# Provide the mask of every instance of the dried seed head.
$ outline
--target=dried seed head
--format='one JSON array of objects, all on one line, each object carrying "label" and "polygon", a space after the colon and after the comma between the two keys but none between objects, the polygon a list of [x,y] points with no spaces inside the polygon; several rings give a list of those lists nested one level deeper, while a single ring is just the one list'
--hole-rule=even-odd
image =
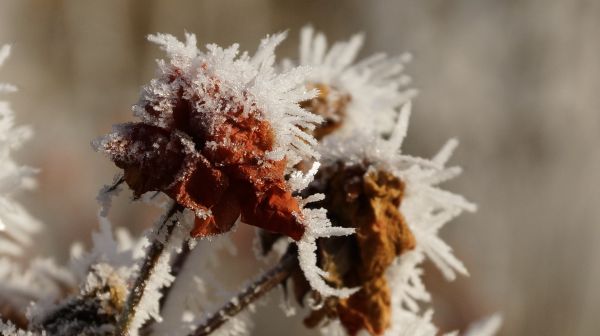
[{"label": "dried seed head", "polygon": [[194,36],[189,36],[185,45],[170,36],[158,35],[150,38],[162,45],[171,58],[169,63],[159,62],[160,76],[145,87],[141,99],[133,110],[142,122],[119,125],[107,136],[95,142],[95,147],[107,153],[117,166],[124,170],[124,178],[137,197],[149,191],[162,191],[184,206],[194,211],[197,216],[192,236],[205,236],[229,231],[240,215],[243,222],[287,235],[296,240],[304,236],[305,224],[299,201],[291,195],[295,187],[286,179],[298,162],[316,154],[310,147],[317,141],[303,130],[310,132],[321,118],[301,109],[297,102],[313,98],[313,93],[302,87],[303,69],[295,69],[285,74],[275,74],[273,67],[275,46],[284,38],[282,34],[263,40],[257,53],[252,59],[245,54],[236,59],[237,45],[224,50],[211,44],[205,54],[196,49]]},{"label": "dried seed head", "polygon": [[314,134],[317,139],[324,137],[335,131],[347,134],[357,129],[376,134],[386,134],[391,131],[400,107],[416,95],[417,91],[408,87],[411,78],[404,73],[404,68],[411,58],[410,54],[404,54],[394,57],[388,57],[383,54],[375,54],[361,60],[356,59],[363,44],[364,38],[363,34],[357,34],[345,41],[337,41],[328,46],[327,40],[324,34],[316,31],[308,25],[302,29],[300,37],[299,59],[295,61],[286,60],[283,64],[284,67],[295,64],[311,66],[313,69],[305,81],[306,87],[319,89],[320,95],[316,98],[303,103],[308,110],[325,118],[326,123],[316,130]]}]

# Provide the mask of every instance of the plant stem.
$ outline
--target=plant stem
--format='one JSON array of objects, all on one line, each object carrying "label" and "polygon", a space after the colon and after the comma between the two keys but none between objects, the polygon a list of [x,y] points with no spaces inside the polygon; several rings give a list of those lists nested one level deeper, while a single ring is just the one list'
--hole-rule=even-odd
[{"label": "plant stem", "polygon": [[[122,336],[128,336],[131,324],[137,312],[138,306],[145,292],[148,281],[152,275],[159,259],[165,250],[165,243],[158,238],[154,238],[151,245],[148,249],[141,269],[129,296],[120,319],[116,334]],[[158,226],[157,231],[166,230],[166,237],[164,237],[164,242],[168,241],[172,233],[178,222],[178,220],[171,218],[178,212],[182,210],[181,206],[175,203],[171,207],[167,212],[162,223]]]},{"label": "plant stem", "polygon": [[[185,263],[191,252],[189,245],[189,241],[185,240],[183,244],[181,252],[176,256],[171,266],[171,275],[176,278],[182,270]],[[173,286],[163,288],[162,292],[162,296],[161,296],[159,305],[162,311]]]},{"label": "plant stem", "polygon": [[[171,268],[171,274],[177,282],[177,278],[183,267],[187,259],[190,254],[191,250],[189,246],[189,241],[185,240],[183,241],[181,253],[177,255],[172,263]],[[161,315],[168,297],[171,292],[173,287],[176,285],[174,281],[171,286],[163,287],[161,291],[162,294],[159,300],[159,304]],[[140,335],[151,335],[152,327],[155,321],[154,319],[149,319],[142,327],[140,330]]]},{"label": "plant stem", "polygon": [[115,191],[121,184],[125,182],[125,180],[124,175],[119,175],[115,180],[112,185],[107,188],[104,192],[109,193]]},{"label": "plant stem", "polygon": [[294,249],[289,249],[281,259],[278,264],[258,278],[255,282],[250,285],[232,299],[220,309],[209,317],[206,321],[195,329],[189,336],[202,336],[209,335],[225,323],[232,317],[236,315],[242,311],[252,303],[269,292],[269,291],[289,277],[299,263]]}]

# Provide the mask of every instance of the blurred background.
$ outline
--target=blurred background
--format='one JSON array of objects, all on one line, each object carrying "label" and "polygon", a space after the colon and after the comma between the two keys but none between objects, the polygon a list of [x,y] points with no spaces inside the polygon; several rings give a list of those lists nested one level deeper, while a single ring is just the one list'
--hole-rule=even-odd
[{"label": "blurred background", "polygon": [[[162,54],[144,39],[148,33],[163,32],[182,36],[184,31],[196,33],[200,44],[211,42],[227,45],[236,42],[252,52],[265,34],[289,29],[289,38],[279,50],[279,57],[296,55],[299,29],[308,22],[326,33],[331,41],[362,31],[368,36],[362,57],[378,51],[394,54],[409,50],[415,57],[408,70],[420,92],[415,104],[405,152],[422,156],[432,156],[448,137],[457,136],[462,143],[452,162],[464,166],[465,174],[447,186],[479,204],[479,212],[461,216],[441,232],[472,273],[470,277],[446,284],[434,268],[427,266],[427,282],[433,293],[436,323],[444,329],[463,328],[470,321],[500,311],[505,319],[501,335],[598,335],[600,331],[600,169],[600,0],[562,0],[496,1],[490,0],[364,1],[218,0],[186,1],[148,0],[62,1],[0,0],[0,42],[13,44],[13,56],[4,67],[0,79],[19,85],[20,91],[10,97],[19,123],[32,124],[36,136],[18,153],[20,162],[41,168],[38,190],[22,195],[23,203],[48,225],[37,245],[44,253],[66,260],[71,240],[89,242],[90,232],[97,228],[95,195],[102,184],[110,183],[116,170],[107,159],[91,150],[90,140],[108,131],[113,123],[131,120],[130,106],[137,101],[140,86],[154,74],[154,60]],[[283,313],[267,306],[258,308],[256,335],[311,335],[301,325],[302,314],[291,321],[283,318]],[[131,227],[136,233],[153,222],[156,213],[147,206],[128,203],[129,195],[122,195],[110,215],[115,225]],[[252,253],[240,253],[240,264],[249,265],[244,256]]]}]

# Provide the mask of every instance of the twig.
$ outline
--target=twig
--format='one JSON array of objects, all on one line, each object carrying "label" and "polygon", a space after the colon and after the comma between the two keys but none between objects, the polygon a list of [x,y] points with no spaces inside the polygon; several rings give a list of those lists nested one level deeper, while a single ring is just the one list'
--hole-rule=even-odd
[{"label": "twig", "polygon": [[[129,328],[137,312],[136,310],[144,294],[146,286],[157,264],[157,262],[164,251],[165,245],[160,239],[155,238],[148,249],[141,269],[129,296],[120,319],[116,335],[125,336],[129,335]],[[168,240],[177,224],[179,222],[171,217],[183,209],[180,205],[174,204],[168,211],[165,216],[164,220],[157,229],[157,231],[166,230],[165,242]]]},{"label": "twig", "polygon": [[110,193],[116,190],[119,186],[125,182],[125,178],[122,174],[117,177],[116,176],[115,180],[112,185],[107,187],[103,192],[108,193]]},{"label": "twig", "polygon": [[[171,275],[176,278],[177,278],[190,254],[191,250],[189,246],[189,241],[184,240],[181,252],[176,256],[171,266]],[[161,296],[159,305],[162,311],[164,306],[173,286],[163,288],[162,292],[162,296]]]},{"label": "twig", "polygon": [[232,317],[238,314],[256,300],[269,292],[269,291],[289,277],[298,264],[297,256],[294,249],[290,249],[282,258],[279,263],[270,270],[265,273],[257,280],[233,298],[219,310],[212,315],[202,324],[195,329],[189,336],[202,336],[209,335],[225,323]]},{"label": "twig", "polygon": [[[184,240],[181,251],[175,258],[171,266],[171,275],[176,279],[181,271],[191,251],[188,240]],[[175,284],[174,283],[170,286],[164,287],[161,291],[162,295],[159,301],[159,305],[161,314],[165,306],[167,299],[173,288]],[[154,320],[150,318],[144,325],[141,329],[140,335],[150,335]]]}]

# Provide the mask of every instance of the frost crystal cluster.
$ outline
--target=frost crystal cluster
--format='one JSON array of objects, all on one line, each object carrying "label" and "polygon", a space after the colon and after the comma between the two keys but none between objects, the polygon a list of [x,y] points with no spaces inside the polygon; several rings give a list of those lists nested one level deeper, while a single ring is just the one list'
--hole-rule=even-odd
[{"label": "frost crystal cluster", "polygon": [[[111,132],[93,141],[93,148],[105,154],[120,170],[113,183],[100,190],[99,232],[93,234],[93,248],[86,253],[81,244],[73,244],[71,265],[62,267],[47,259],[35,259],[24,269],[6,256],[18,257],[39,225],[12,198],[13,192],[27,186],[34,170],[16,165],[9,156],[28,134],[27,129],[14,128],[12,113],[5,102],[0,102],[0,156],[0,256],[0,334],[6,335],[248,335],[253,325],[250,314],[261,307],[255,304],[276,288],[283,288],[285,315],[302,308],[305,327],[318,329],[323,335],[437,335],[441,333],[432,322],[433,311],[425,306],[432,299],[423,282],[422,262],[430,259],[448,280],[469,273],[438,233],[443,226],[464,211],[475,211],[477,206],[439,186],[462,173],[460,167],[446,166],[458,142],[452,138],[431,160],[405,154],[401,151],[416,90],[409,88],[410,78],[403,73],[410,54],[391,57],[379,53],[356,62],[364,38],[361,34],[328,47],[325,36],[306,26],[301,33],[299,59],[276,62],[275,49],[287,36],[279,33],[262,39],[256,53],[239,52],[237,43],[225,49],[213,44],[198,49],[194,34],[186,34],[184,42],[164,33],[148,36],[166,52],[166,59],[157,61],[157,76],[142,88],[140,99],[132,108],[136,121],[116,125]],[[112,196],[122,191],[126,184],[136,199],[155,204],[165,212],[141,238],[133,238],[123,229],[113,230],[107,218]],[[230,241],[239,222],[256,227],[256,250],[265,262],[277,260],[271,268],[252,281],[237,282],[243,290],[228,288],[222,278],[236,260],[239,237]],[[501,318],[496,315],[476,323],[462,335],[491,336],[500,328]],[[15,91],[13,86],[0,83],[0,93]],[[0,66],[8,54],[8,47],[0,48]]]},{"label": "frost crystal cluster", "polygon": [[[34,184],[32,178],[36,170],[16,163],[11,156],[13,151],[19,148],[30,136],[32,131],[27,127],[14,127],[14,114],[8,103],[0,98],[0,255],[8,255],[17,256],[23,254],[23,247],[31,244],[30,234],[39,231],[40,225],[21,205],[14,200],[14,195],[21,190],[29,188]],[[10,46],[5,45],[0,47],[0,68],[4,64],[10,53]],[[16,86],[0,82],[0,96],[16,91]]]}]

